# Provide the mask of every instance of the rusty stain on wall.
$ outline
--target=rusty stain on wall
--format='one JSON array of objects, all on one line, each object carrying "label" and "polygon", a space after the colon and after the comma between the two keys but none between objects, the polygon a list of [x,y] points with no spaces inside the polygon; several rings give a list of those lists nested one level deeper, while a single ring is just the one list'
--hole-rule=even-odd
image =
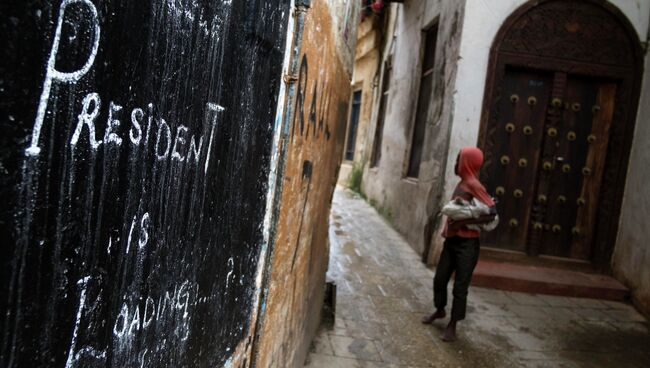
[{"label": "rusty stain on wall", "polygon": [[285,117],[287,128],[283,141],[287,150],[275,243],[271,260],[270,280],[265,304],[263,321],[258,332],[255,361],[258,367],[293,367],[302,365],[311,339],[319,322],[320,309],[323,299],[325,277],[328,261],[328,215],[342,154],[350,90],[350,77],[337,50],[331,10],[324,1],[313,1],[305,16],[302,50],[297,61],[299,66],[294,81],[296,88],[295,96],[289,101],[291,115]]}]

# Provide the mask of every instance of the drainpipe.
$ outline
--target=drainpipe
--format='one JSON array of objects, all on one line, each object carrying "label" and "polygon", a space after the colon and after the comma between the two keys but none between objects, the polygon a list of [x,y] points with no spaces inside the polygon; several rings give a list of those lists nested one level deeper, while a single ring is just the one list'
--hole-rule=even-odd
[{"label": "drainpipe", "polygon": [[[298,68],[301,51],[304,23],[305,16],[310,6],[310,0],[296,0],[296,3],[294,16],[296,17],[294,33],[294,38],[292,48],[292,52],[289,73],[284,76],[284,80],[287,85],[287,89],[284,104],[285,104],[286,112],[283,120],[282,135],[282,142],[284,143],[289,133],[290,122],[293,115],[292,102],[296,92],[296,83],[298,79]],[[283,154],[287,147],[283,147]]]},{"label": "drainpipe", "polygon": [[291,48],[285,51],[291,54],[288,63],[287,73],[283,76],[284,90],[283,100],[276,113],[276,122],[272,152],[272,160],[269,184],[267,203],[267,218],[265,218],[265,225],[268,229],[265,235],[267,247],[267,251],[263,256],[262,277],[260,294],[255,321],[254,337],[251,349],[251,366],[255,367],[257,363],[259,342],[261,331],[263,325],[268,297],[269,286],[271,279],[271,272],[277,224],[280,213],[280,202],[282,195],[282,188],[290,130],[290,124],[294,115],[293,103],[296,93],[296,84],[298,80],[299,62],[301,54],[305,17],[310,7],[311,0],[294,0],[293,13],[294,19],[293,38],[291,42]]}]

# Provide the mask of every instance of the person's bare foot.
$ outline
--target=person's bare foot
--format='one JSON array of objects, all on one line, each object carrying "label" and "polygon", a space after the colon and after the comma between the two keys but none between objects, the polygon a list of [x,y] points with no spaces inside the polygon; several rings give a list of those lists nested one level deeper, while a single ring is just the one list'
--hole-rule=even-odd
[{"label": "person's bare foot", "polygon": [[444,318],[446,315],[444,309],[439,309],[441,310],[438,310],[434,313],[430,315],[426,316],[424,316],[420,321],[424,324],[429,324],[433,323],[434,320]]},{"label": "person's bare foot", "polygon": [[456,341],[456,321],[451,320],[447,326],[443,335],[442,340],[446,342],[451,342]]}]

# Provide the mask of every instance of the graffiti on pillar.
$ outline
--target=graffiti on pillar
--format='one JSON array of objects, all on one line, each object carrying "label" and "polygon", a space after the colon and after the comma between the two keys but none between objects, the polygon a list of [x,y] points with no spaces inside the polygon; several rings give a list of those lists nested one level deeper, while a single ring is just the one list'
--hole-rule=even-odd
[{"label": "graffiti on pillar", "polygon": [[318,326],[328,260],[328,221],[330,205],[342,156],[351,86],[349,71],[352,65],[346,65],[344,42],[337,21],[348,2],[343,0],[311,1],[311,7],[296,10],[298,26],[304,14],[304,29],[302,42],[290,64],[288,83],[293,83],[288,89],[284,119],[287,136],[285,140],[287,153],[282,178],[282,191],[269,282],[273,289],[284,291],[280,293],[269,291],[266,301],[264,320],[257,337],[257,367],[290,367],[302,365],[314,330]]},{"label": "graffiti on pillar", "polygon": [[[329,140],[331,135],[329,127],[331,92],[330,87],[323,78],[319,83],[318,79],[312,81],[310,86],[308,62],[307,55],[303,55],[301,61],[297,84],[296,105],[296,110],[293,117],[291,132],[292,140],[295,135],[309,139],[319,139],[322,134],[326,140]],[[306,107],[306,98],[309,93],[311,97],[311,103]]]},{"label": "graffiti on pillar", "polygon": [[[297,137],[303,141],[296,143],[312,142],[329,141],[332,135],[330,128],[330,122],[332,118],[338,127],[346,120],[347,107],[344,101],[338,101],[338,110],[334,113],[331,104],[332,97],[332,87],[324,77],[321,81],[317,79],[310,81],[307,54],[302,54],[297,82],[297,90],[295,98],[295,110],[291,124],[291,142]],[[299,221],[297,225],[298,233],[295,242],[291,264],[291,269],[293,272],[300,247],[303,231],[304,220],[307,213],[306,209],[312,185],[312,174],[314,163],[315,159],[305,159],[302,166],[301,181],[305,189],[302,201],[302,209]],[[324,75],[322,67],[319,72]],[[308,104],[306,99],[310,97]],[[301,147],[297,145],[294,149]]]},{"label": "graffiti on pillar", "polygon": [[6,45],[0,52],[0,199],[0,367],[208,367],[245,365],[250,361],[251,339],[259,290],[260,259],[264,248],[263,224],[274,115],[278,100],[288,9],[284,1],[114,0],[51,0],[41,1],[5,0],[0,7],[0,27]]}]

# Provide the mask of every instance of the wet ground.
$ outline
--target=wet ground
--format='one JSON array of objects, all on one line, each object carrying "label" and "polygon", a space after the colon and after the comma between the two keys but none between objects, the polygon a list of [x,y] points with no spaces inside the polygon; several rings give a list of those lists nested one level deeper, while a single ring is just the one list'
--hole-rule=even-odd
[{"label": "wet ground", "polygon": [[368,204],[348,190],[338,188],[335,194],[330,223],[331,251],[328,277],[337,284],[337,299],[335,319],[323,323],[307,358],[306,367],[542,367],[650,367],[650,332],[648,322],[628,304],[586,299],[557,297],[475,288],[470,289],[467,319],[459,324],[459,341],[445,344],[440,338],[447,321],[439,321],[432,325],[422,325],[419,318],[432,311],[432,279],[435,271],[427,269],[401,236]]}]

